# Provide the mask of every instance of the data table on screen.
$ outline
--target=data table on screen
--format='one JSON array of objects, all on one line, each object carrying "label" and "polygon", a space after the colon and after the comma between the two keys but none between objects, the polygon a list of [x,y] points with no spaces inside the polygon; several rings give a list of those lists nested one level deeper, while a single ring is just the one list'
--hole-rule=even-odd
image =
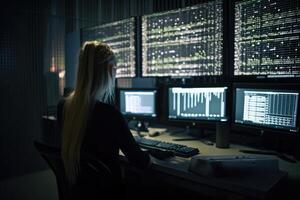
[{"label": "data table on screen", "polygon": [[253,89],[237,88],[236,91],[235,119],[237,123],[249,124],[267,126],[274,128],[279,128],[295,130],[297,125],[297,116],[299,96],[299,92],[293,91],[271,90]]},{"label": "data table on screen", "polygon": [[269,78],[276,77],[300,77],[300,5],[300,1],[290,0],[247,0],[243,1],[237,1],[235,5],[235,29],[234,52],[234,76],[264,76]]},{"label": "data table on screen", "polygon": [[82,34],[83,41],[94,40],[101,41],[107,43],[111,47],[115,54],[117,59],[117,67],[116,76],[117,78],[132,77],[136,77],[136,42],[135,37],[136,33],[135,26],[135,18],[131,18],[127,19],[110,23],[105,24],[89,28],[83,29]]},{"label": "data table on screen", "polygon": [[200,4],[195,6],[148,15],[142,16],[142,74],[144,77],[151,76],[157,77],[170,76],[174,77],[191,76],[206,76],[213,75],[217,76],[222,75],[223,71],[222,67],[223,39],[223,14],[222,1],[218,0]]}]

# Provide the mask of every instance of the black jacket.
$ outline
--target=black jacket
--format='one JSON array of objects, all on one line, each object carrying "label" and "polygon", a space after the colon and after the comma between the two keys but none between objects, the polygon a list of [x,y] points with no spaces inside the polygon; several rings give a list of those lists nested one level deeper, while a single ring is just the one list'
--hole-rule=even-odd
[{"label": "black jacket", "polygon": [[[139,168],[145,168],[150,163],[150,158],[147,152],[142,151],[132,135],[126,121],[121,113],[113,106],[108,104],[102,103],[98,101],[95,105],[92,112],[91,116],[88,121],[84,140],[83,141],[81,151],[96,156],[104,162],[111,170],[116,176],[121,176],[120,167],[118,162],[119,152],[120,148],[130,162],[134,165]],[[62,120],[63,108],[65,100],[61,100],[58,105],[57,114],[58,124],[61,131],[62,124]]]}]

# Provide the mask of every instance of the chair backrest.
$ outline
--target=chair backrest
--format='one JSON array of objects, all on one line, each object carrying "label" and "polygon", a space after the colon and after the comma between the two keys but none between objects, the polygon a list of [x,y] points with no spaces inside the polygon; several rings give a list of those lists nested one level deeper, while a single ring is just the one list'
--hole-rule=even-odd
[{"label": "chair backrest", "polygon": [[81,160],[80,171],[77,182],[74,186],[70,187],[69,186],[65,173],[63,162],[61,157],[59,148],[52,147],[36,141],[34,141],[34,145],[40,154],[46,161],[54,173],[56,177],[57,184],[58,190],[59,200],[74,199],[87,199],[97,198],[101,195],[101,191],[106,191],[108,187],[112,186],[112,174],[110,170],[103,162],[91,155],[85,154],[81,154]]},{"label": "chair backrest", "polygon": [[57,121],[57,119],[53,116],[42,116],[41,121],[42,119],[42,130],[41,139],[40,141],[44,144],[53,147],[59,148],[61,145],[61,135]]}]

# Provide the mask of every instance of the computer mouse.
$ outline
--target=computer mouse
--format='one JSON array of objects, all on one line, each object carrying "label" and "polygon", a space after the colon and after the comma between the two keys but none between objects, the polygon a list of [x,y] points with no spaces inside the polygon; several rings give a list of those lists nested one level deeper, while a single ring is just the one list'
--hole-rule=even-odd
[{"label": "computer mouse", "polygon": [[149,131],[148,136],[153,137],[159,136],[160,134],[160,132],[156,131],[152,132],[150,132]]}]

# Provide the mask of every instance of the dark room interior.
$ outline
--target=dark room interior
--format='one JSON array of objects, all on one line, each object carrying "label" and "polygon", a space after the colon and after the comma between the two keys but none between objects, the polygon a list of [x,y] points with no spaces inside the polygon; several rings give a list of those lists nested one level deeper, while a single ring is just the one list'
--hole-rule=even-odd
[{"label": "dark room interior", "polygon": [[[119,199],[226,199],[230,200],[275,199],[299,199],[300,192],[300,0],[294,0],[9,0],[3,0],[0,9],[0,200],[57,200],[114,198],[106,195],[117,194]],[[101,155],[102,149],[113,149],[122,184],[114,185],[114,165],[107,164],[106,153]],[[74,168],[68,168],[68,158],[72,159]],[[72,173],[76,174],[77,179],[72,186]],[[90,149],[97,150],[95,154],[90,154]],[[106,66],[102,70],[96,66]],[[91,132],[98,134],[92,137]]]}]

